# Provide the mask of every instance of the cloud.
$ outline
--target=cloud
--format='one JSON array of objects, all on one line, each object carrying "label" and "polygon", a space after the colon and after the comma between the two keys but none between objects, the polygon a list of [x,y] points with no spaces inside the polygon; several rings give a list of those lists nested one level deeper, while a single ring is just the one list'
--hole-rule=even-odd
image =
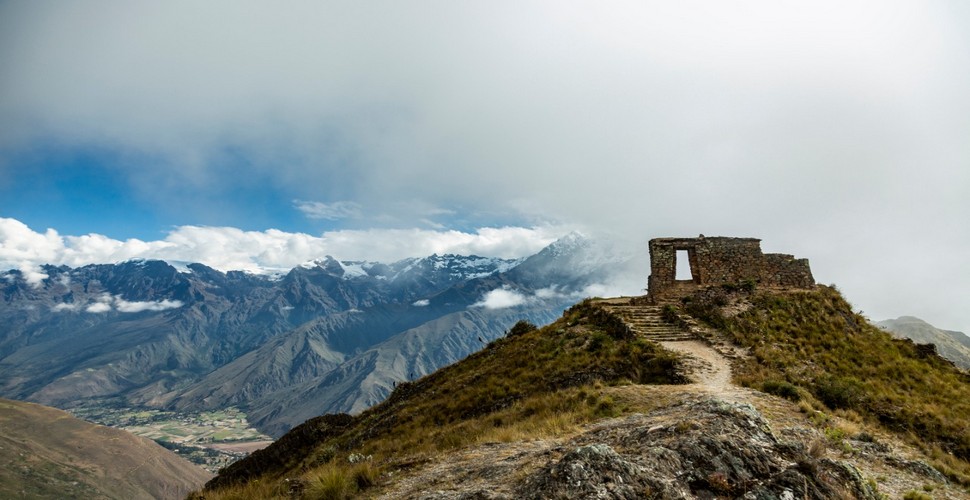
[{"label": "cloud", "polygon": [[[611,297],[635,294],[637,289],[635,284],[631,290],[625,280],[617,278],[613,284],[596,283],[587,285],[582,290],[569,290],[562,286],[554,285],[536,290],[529,295],[506,286],[492,290],[484,294],[478,302],[474,303],[471,307],[483,307],[487,309],[500,309],[538,303],[546,301],[559,301],[568,300],[577,301],[589,297]],[[619,275],[621,270],[617,269]]]},{"label": "cloud", "polygon": [[503,288],[492,290],[486,293],[479,302],[472,305],[472,307],[483,307],[487,309],[501,309],[519,306],[525,304],[529,301],[528,297],[521,293],[504,286]]},{"label": "cloud", "polygon": [[123,299],[118,295],[114,299],[114,305],[120,313],[133,313],[145,311],[160,311],[182,307],[183,303],[177,300],[143,301],[130,302]]},{"label": "cloud", "polygon": [[482,228],[470,233],[454,230],[400,229],[344,230],[326,232],[319,236],[275,230],[249,231],[226,227],[181,226],[173,230],[162,240],[148,242],[135,239],[120,241],[96,234],[80,236],[62,236],[52,228],[41,235],[16,219],[0,218],[0,269],[20,269],[31,282],[39,284],[46,276],[39,267],[44,264],[65,265],[76,267],[94,263],[113,263],[135,259],[156,259],[185,262],[198,262],[220,270],[244,270],[254,272],[287,270],[300,264],[327,255],[335,255],[341,258],[390,262],[405,258],[449,253],[514,258],[531,255],[555,240],[562,230],[555,227],[518,227]]},{"label": "cloud", "polygon": [[[294,200],[340,200],[360,206],[362,226],[387,214],[399,228],[424,220],[442,236],[446,227],[543,226],[560,223],[610,231],[644,247],[648,237],[708,235],[763,237],[765,249],[809,257],[820,281],[840,283],[847,296],[877,318],[915,313],[945,327],[970,330],[964,250],[970,246],[970,152],[965,143],[970,134],[970,9],[960,2],[742,0],[736,2],[521,2],[484,6],[472,2],[351,4],[296,1],[283,10],[268,3],[240,7],[218,0],[204,4],[105,2],[96,10],[82,3],[0,2],[0,59],[5,74],[0,91],[0,185],[16,186],[32,170],[22,163],[51,141],[61,150],[109,151],[113,170],[140,203],[161,207],[185,204],[214,220],[232,194],[277,192],[288,209]],[[408,241],[409,233],[371,233],[357,225],[358,233],[335,234],[327,245],[386,258],[399,243],[409,252],[433,245]],[[279,244],[286,255],[310,254],[318,243],[313,237],[279,238],[265,231],[240,236],[206,227],[197,233],[242,245]],[[196,244],[215,267],[266,268],[287,259],[259,252]],[[111,241],[97,255],[160,255],[162,248],[136,252],[132,242]],[[445,222],[406,205],[405,199],[454,210]],[[4,262],[46,262],[54,259],[31,254]],[[246,216],[265,217],[263,203],[254,202]],[[32,267],[24,272],[35,284],[44,278]],[[169,254],[185,249],[176,241]]]},{"label": "cloud", "polygon": [[[134,313],[146,311],[152,311],[157,312],[181,307],[184,305],[181,301],[175,300],[165,299],[157,301],[128,301],[124,299],[119,295],[112,295],[105,293],[97,298],[94,302],[86,306],[84,310],[89,313],[103,313],[115,310],[122,313]],[[74,311],[82,307],[78,304],[72,304],[63,303],[53,306],[51,309],[56,312],[65,311]]]},{"label": "cloud", "polygon": [[430,300],[426,299],[420,299],[422,300],[418,300],[413,303],[412,302],[412,306],[419,307],[426,307],[430,305]]},{"label": "cloud", "polygon": [[331,203],[327,203],[312,201],[294,200],[294,206],[308,217],[312,219],[321,219],[334,220],[357,217],[361,216],[361,207],[358,203],[346,201],[340,201]]},{"label": "cloud", "polygon": [[86,307],[85,311],[89,313],[101,313],[108,312],[112,310],[111,304],[104,302],[96,302]]}]

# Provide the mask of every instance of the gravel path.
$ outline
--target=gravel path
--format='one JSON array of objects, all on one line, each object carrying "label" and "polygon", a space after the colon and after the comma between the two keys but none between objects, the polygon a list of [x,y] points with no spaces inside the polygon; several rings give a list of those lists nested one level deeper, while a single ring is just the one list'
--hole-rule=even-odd
[{"label": "gravel path", "polygon": [[704,342],[697,340],[693,341],[679,341],[661,342],[662,346],[667,349],[687,356],[688,375],[693,381],[693,385],[727,399],[735,400],[748,399],[743,396],[744,391],[731,383],[731,367],[728,359]]}]

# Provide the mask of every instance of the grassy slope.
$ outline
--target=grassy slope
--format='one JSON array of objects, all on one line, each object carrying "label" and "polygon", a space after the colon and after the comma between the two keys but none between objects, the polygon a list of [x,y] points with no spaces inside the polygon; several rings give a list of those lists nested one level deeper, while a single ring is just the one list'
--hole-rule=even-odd
[{"label": "grassy slope", "polygon": [[[554,324],[539,330],[516,332],[464,360],[413,383],[401,385],[387,401],[358,416],[323,416],[297,427],[271,447],[231,466],[210,484],[205,499],[285,497],[299,489],[309,498],[345,498],[379,481],[381,473],[392,473],[432,460],[442,452],[486,441],[513,441],[555,435],[589,421],[624,411],[592,384],[628,381],[643,383],[679,383],[675,372],[676,358],[651,343],[628,337],[621,323],[586,304],[579,304]],[[966,481],[970,474],[967,458],[970,379],[952,365],[906,341],[897,340],[857,315],[834,288],[820,287],[815,291],[774,294],[758,292],[748,298],[753,307],[735,317],[722,317],[719,307],[708,307],[706,317],[751,351],[754,356],[736,361],[736,381],[824,409],[823,402],[837,413],[850,413],[884,427],[923,447],[934,459],[934,465],[952,477]]]},{"label": "grassy slope", "polygon": [[119,430],[92,424],[76,418],[63,411],[30,403],[0,399],[0,498],[180,498],[209,478],[210,474],[151,441]]},{"label": "grassy slope", "polygon": [[[676,375],[677,357],[654,344],[632,337],[620,321],[583,302],[570,310],[561,320],[539,330],[514,327],[509,335],[464,360],[412,383],[399,385],[388,400],[356,417],[324,416],[297,427],[272,446],[226,469],[208,487],[221,489],[224,498],[254,498],[285,494],[289,487],[284,478],[300,477],[308,495],[326,497],[336,491],[354,491],[376,482],[379,472],[391,472],[419,463],[440,452],[483,441],[508,441],[554,433],[619,411],[613,401],[587,388],[591,384],[627,381],[639,383],[675,383],[683,381]],[[220,492],[206,492],[205,499],[219,498]],[[373,458],[352,464],[357,455]]]},{"label": "grassy slope", "polygon": [[797,399],[812,399],[834,410],[857,413],[923,447],[936,461],[937,466],[962,482],[970,481],[970,377],[945,360],[908,341],[896,339],[856,313],[835,288],[820,286],[816,290],[783,294],[757,293],[750,297],[752,308],[734,317],[706,317],[721,326],[740,344],[751,348],[753,356],[735,366],[735,378],[740,384]]}]

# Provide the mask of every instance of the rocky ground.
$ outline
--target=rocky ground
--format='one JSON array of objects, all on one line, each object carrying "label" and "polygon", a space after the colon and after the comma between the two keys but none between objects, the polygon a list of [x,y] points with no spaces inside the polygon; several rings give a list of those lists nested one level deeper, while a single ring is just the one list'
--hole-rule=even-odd
[{"label": "rocky ground", "polygon": [[731,384],[730,358],[745,355],[711,332],[704,332],[705,340],[662,342],[665,348],[686,354],[692,384],[676,386],[629,385],[603,389],[630,412],[622,417],[599,421],[566,436],[505,443],[489,442],[434,458],[389,481],[376,495],[381,498],[462,499],[540,498],[780,498],[902,498],[908,491],[927,493],[934,498],[968,498],[967,494],[928,465],[918,451],[889,435],[826,414],[827,425],[821,427],[814,412],[783,399]]}]

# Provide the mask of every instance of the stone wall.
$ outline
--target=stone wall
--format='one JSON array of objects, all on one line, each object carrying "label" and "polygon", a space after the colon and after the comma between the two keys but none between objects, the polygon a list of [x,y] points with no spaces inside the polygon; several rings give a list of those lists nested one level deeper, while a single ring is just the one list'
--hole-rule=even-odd
[{"label": "stone wall", "polygon": [[[660,238],[651,240],[649,246],[651,265],[651,274],[648,280],[648,295],[654,301],[685,296],[702,286],[726,284],[737,284],[751,280],[760,286],[790,288],[809,288],[815,284],[807,259],[797,259],[787,254],[763,254],[760,247],[760,239],[751,238],[706,237],[702,235],[697,238]],[[676,280],[676,259],[678,250],[685,250],[690,262],[691,280]]]}]

